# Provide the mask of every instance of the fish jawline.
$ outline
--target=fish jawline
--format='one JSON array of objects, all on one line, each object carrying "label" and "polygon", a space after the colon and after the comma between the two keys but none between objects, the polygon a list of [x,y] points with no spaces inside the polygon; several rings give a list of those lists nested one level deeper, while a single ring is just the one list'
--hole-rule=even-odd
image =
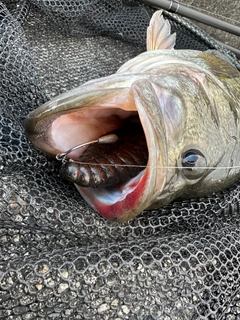
[{"label": "fish jawline", "polygon": [[[135,216],[139,212],[138,203],[139,203],[146,186],[146,183],[148,175],[148,167],[142,171],[138,175],[124,183],[122,183],[117,186],[109,188],[87,188],[81,187],[75,184],[77,189],[81,195],[100,215],[109,220],[116,220],[120,222],[126,221]],[[135,212],[136,207],[137,211]]]}]

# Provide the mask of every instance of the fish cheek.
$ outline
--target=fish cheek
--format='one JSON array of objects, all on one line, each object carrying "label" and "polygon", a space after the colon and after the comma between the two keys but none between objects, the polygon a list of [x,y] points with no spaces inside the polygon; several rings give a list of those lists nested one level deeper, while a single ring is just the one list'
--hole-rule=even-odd
[{"label": "fish cheek", "polygon": [[[166,179],[167,155],[167,141],[165,124],[161,108],[159,106],[159,100],[153,87],[151,82],[145,79],[142,79],[134,82],[131,88],[135,103],[145,134],[147,142],[149,159],[148,157],[148,176],[146,185],[143,191],[144,195],[142,202],[150,205],[153,199],[157,198],[159,194],[164,187]],[[152,197],[148,197],[150,193]],[[157,173],[160,169],[160,174]]]},{"label": "fish cheek", "polygon": [[174,148],[178,144],[185,126],[186,113],[183,99],[180,94],[176,91],[170,88],[169,89],[165,88],[159,84],[153,82],[153,86],[157,95],[159,101],[159,105],[162,111],[163,116],[165,125],[167,138],[168,142],[168,148]]}]

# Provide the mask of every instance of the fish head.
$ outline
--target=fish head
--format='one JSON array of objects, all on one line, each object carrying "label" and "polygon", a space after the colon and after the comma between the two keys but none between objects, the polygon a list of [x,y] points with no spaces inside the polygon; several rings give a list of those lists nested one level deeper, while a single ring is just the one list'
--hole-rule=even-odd
[{"label": "fish head", "polygon": [[[179,198],[184,199],[205,196],[221,189],[233,180],[231,175],[225,170],[217,170],[222,166],[230,164],[228,152],[234,149],[236,142],[234,138],[237,134],[236,115],[229,114],[228,124],[226,127],[225,114],[218,112],[217,108],[229,110],[229,96],[219,81],[213,76],[191,65],[176,65],[161,69],[160,73],[155,72],[146,79],[142,79],[134,82],[131,88],[147,141],[149,157],[146,174],[148,178],[145,191],[148,202],[143,202],[150,208],[156,208],[161,207]],[[228,125],[229,132],[225,133]]]},{"label": "fish head", "polygon": [[[159,125],[147,114],[145,109],[141,107],[139,111],[137,105],[138,94],[137,93],[138,87],[137,82],[135,90],[132,84],[138,77],[133,77],[129,75],[121,75],[116,78],[111,76],[105,78],[90,82],[76,89],[70,91],[55,98],[36,109],[31,112],[26,119],[25,124],[25,131],[28,138],[34,145],[38,149],[50,156],[54,157],[77,145],[96,139],[114,130],[122,127],[127,119],[133,116],[138,116],[145,132],[147,143],[151,150],[161,150],[153,155],[146,166],[137,176],[121,184],[106,188],[86,188],[76,185],[77,188],[83,197],[103,216],[108,219],[122,221],[127,220],[135,216],[145,209],[151,202],[149,195],[145,190],[150,188],[153,181],[157,178],[158,182],[154,183],[159,185],[163,183],[162,179],[164,176],[159,177],[155,176],[153,168],[156,168],[156,163],[164,168],[163,158],[165,143],[159,137],[162,133],[162,120],[159,116]],[[71,153],[71,159],[76,160],[85,152],[86,148],[81,148]]]},{"label": "fish head", "polygon": [[[224,142],[218,130],[219,120],[204,89],[205,85],[213,86],[211,78],[208,83],[204,75],[187,67],[181,69],[171,66],[171,69],[152,74],[119,74],[89,82],[81,87],[72,90],[57,97],[30,113],[25,122],[26,133],[30,141],[39,149],[45,153],[54,157],[77,145],[96,139],[122,126],[127,119],[135,115],[139,117],[146,139],[148,151],[148,161],[145,168],[136,176],[123,183],[105,188],[88,188],[76,185],[77,189],[90,205],[104,217],[113,220],[122,221],[131,219],[147,208],[163,206],[171,201],[188,193],[190,188],[195,190],[204,189],[204,183],[211,172],[205,168],[209,165],[214,166],[222,159]],[[71,158],[77,160],[86,150],[82,148],[71,153]]]},{"label": "fish head", "polygon": [[[130,178],[126,181],[105,187],[91,188],[76,184],[78,190],[86,201],[105,218],[120,221],[129,220],[148,208],[160,207],[178,198],[200,197],[220,190],[236,180],[237,171],[229,169],[239,158],[238,135],[238,123],[239,116],[236,106],[240,104],[239,89],[239,72],[225,60],[213,55],[193,50],[173,50],[176,35],[170,33],[170,24],[162,18],[162,11],[156,11],[152,17],[147,33],[147,45],[148,51],[125,63],[114,75],[90,81],[51,100],[29,114],[25,123],[26,133],[30,141],[43,152],[54,157],[74,147],[97,139],[123,126],[129,117],[138,116],[146,139],[148,158],[146,165],[136,176]],[[72,160],[77,161],[84,153],[87,147],[74,149],[70,155]],[[214,170],[222,165],[225,170]],[[136,144],[142,143],[137,139]]]}]

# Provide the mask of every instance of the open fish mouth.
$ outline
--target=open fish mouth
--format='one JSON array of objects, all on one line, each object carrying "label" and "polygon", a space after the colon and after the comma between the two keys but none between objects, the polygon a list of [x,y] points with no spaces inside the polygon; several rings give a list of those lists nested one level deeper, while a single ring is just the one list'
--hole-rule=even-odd
[{"label": "open fish mouth", "polygon": [[89,146],[76,161],[72,160],[63,163],[61,172],[63,177],[74,183],[81,194],[101,215],[110,220],[124,220],[125,213],[133,209],[136,205],[143,190],[148,159],[148,150],[144,132],[138,117],[130,117],[125,120],[120,128],[111,132],[118,136],[118,140],[112,144],[94,144]]},{"label": "open fish mouth", "polygon": [[[114,131],[120,139],[115,143],[109,144],[108,148],[96,144],[75,150],[69,154],[71,161],[63,162],[62,172],[65,177],[74,183],[82,196],[98,213],[107,219],[121,221],[129,220],[134,217],[153,204],[165,184],[166,172],[162,169],[160,175],[157,171],[158,166],[163,168],[167,166],[167,139],[162,110],[159,106],[159,100],[152,84],[147,80],[145,75],[124,75],[110,76],[89,82],[82,86],[60,95],[31,112],[26,119],[25,124],[26,135],[36,148],[53,157],[63,153],[74,147],[99,138]],[[86,167],[83,163],[90,163],[90,167]]]},{"label": "open fish mouth", "polygon": [[[119,129],[115,130],[109,134],[99,138],[98,140],[94,140],[93,143],[89,142],[86,144],[90,144],[84,152],[76,161],[72,160],[67,160],[66,157],[62,158],[63,163],[62,168],[62,175],[67,179],[82,187],[98,188],[115,187],[121,183],[123,183],[136,176],[146,167],[148,159],[148,151],[145,136],[139,118],[135,116],[126,119],[123,124]],[[73,151],[67,152],[67,155],[85,145],[85,144],[75,147]],[[115,141],[108,140],[105,142],[104,138],[112,137],[113,135]]]},{"label": "open fish mouth", "polygon": [[[124,88],[124,99],[116,96],[112,97],[111,93],[106,95],[107,97],[100,107],[94,104],[94,99],[91,99],[91,106],[86,105],[83,96],[80,104],[85,103],[82,107],[76,109],[76,103],[71,110],[73,103],[69,101],[69,106],[64,111],[61,107],[62,101],[67,102],[64,95],[58,97],[30,113],[25,121],[25,129],[28,137],[38,149],[51,156],[56,156],[77,145],[93,140],[110,133],[116,134],[119,139],[115,142],[107,145],[98,143],[73,151],[62,165],[61,172],[63,177],[73,182],[84,199],[105,218],[112,220],[124,221],[139,213],[146,207],[146,203],[140,209],[138,203],[142,202],[144,190],[147,184],[149,169],[149,154],[147,136],[152,136],[147,127],[141,120],[147,121],[146,115],[140,115],[128,87],[128,94]],[[126,101],[121,105],[122,100]]]},{"label": "open fish mouth", "polygon": [[[102,216],[109,219],[121,221],[131,219],[155,202],[165,183],[165,173],[157,174],[156,167],[166,167],[167,161],[167,147],[166,128],[164,122],[164,116],[159,104],[158,90],[156,91],[149,78],[159,61],[154,59],[149,70],[149,57],[141,56],[137,61],[133,59],[118,70],[116,74],[88,82],[82,86],[69,91],[48,102],[28,115],[25,125],[27,136],[34,145],[45,153],[59,158],[59,154],[63,153],[68,154],[71,148],[71,160],[63,161],[62,172],[64,176],[75,184],[82,195]],[[152,18],[147,33],[147,50],[173,49],[175,43],[176,34],[171,35],[170,24],[161,16],[163,11],[158,11]],[[99,146],[78,149],[74,147],[99,138],[111,132],[113,132],[119,136],[118,142],[108,148]],[[164,87],[160,94],[165,102],[169,100],[164,93]],[[131,122],[134,118],[137,123]]]}]

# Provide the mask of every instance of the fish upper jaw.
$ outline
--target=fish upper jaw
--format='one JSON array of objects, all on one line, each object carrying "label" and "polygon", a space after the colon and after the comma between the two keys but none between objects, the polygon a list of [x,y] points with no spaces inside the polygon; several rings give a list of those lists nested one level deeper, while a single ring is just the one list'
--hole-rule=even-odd
[{"label": "fish upper jaw", "polygon": [[[36,148],[49,155],[54,156],[71,148],[76,145],[99,138],[102,135],[117,128],[121,125],[121,121],[133,114],[137,112],[133,102],[128,100],[129,87],[115,88],[99,88],[99,80],[95,83],[74,89],[67,93],[60,95],[29,113],[24,123],[26,136],[34,144]],[[109,81],[111,84],[111,76]]]},{"label": "fish upper jaw", "polygon": [[58,116],[53,115],[49,117],[44,121],[43,122],[39,121],[38,122],[39,116],[38,114],[36,117],[35,111],[34,109],[33,113],[32,111],[25,120],[24,125],[25,129],[25,133],[30,142],[32,142],[35,147],[39,150],[50,156],[52,156],[56,155],[59,151],[55,146],[53,142],[52,143],[50,128],[51,130],[51,124]]}]

